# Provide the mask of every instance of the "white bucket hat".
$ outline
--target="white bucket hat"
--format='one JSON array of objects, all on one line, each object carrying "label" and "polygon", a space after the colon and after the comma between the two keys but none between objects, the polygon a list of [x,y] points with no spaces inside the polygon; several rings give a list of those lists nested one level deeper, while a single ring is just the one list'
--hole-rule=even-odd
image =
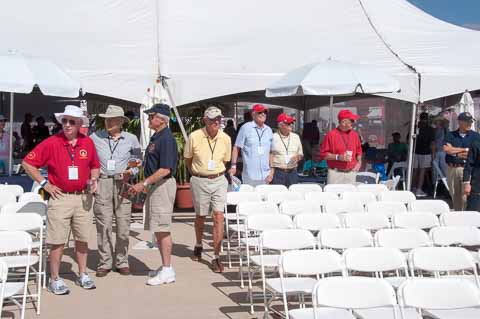
[{"label": "white bucket hat", "polygon": [[73,105],[67,105],[64,112],[62,113],[55,113],[55,117],[59,123],[61,123],[64,116],[68,116],[82,119],[83,123],[83,125],[89,125],[89,121],[87,117],[84,114],[81,108],[78,107]]}]

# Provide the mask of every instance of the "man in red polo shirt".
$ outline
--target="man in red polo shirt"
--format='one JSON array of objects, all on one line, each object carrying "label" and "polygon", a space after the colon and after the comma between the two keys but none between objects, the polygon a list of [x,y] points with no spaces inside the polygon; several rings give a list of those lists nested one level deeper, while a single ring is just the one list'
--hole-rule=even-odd
[{"label": "man in red polo shirt", "polygon": [[353,124],[360,117],[348,110],[341,110],[338,115],[339,126],[327,133],[322,143],[320,150],[320,159],[327,159],[328,171],[328,184],[354,184],[356,181],[356,172],[361,168],[361,158],[362,154],[361,143],[358,133],[353,130]]},{"label": "man in red polo shirt", "polygon": [[[89,121],[77,106],[67,105],[64,113],[56,113],[55,117],[62,126],[62,131],[50,137],[43,141],[27,154],[22,163],[28,175],[37,182],[49,193],[46,242],[51,246],[50,255],[50,268],[51,278],[48,289],[53,293],[58,295],[69,294],[69,289],[59,275],[59,269],[63,253],[64,245],[71,230],[75,240],[75,247],[76,257],[79,268],[79,277],[76,283],[86,289],[94,289],[95,285],[88,275],[86,269],[87,262],[89,233],[93,223],[93,215],[90,210],[92,203],[92,194],[96,190],[100,164],[93,141],[88,137],[78,132],[82,125]],[[48,180],[43,177],[39,171],[39,167],[47,167],[48,173]],[[89,185],[90,192],[86,191]]]}]

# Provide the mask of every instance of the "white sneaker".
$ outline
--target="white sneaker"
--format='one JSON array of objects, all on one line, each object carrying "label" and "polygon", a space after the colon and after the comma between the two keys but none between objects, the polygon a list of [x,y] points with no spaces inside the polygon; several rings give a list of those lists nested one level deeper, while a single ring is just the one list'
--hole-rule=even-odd
[{"label": "white sneaker", "polygon": [[425,197],[428,195],[421,190],[422,189],[420,189],[416,191],[415,195],[418,197]]},{"label": "white sneaker", "polygon": [[151,277],[149,278],[153,277],[157,276],[157,275],[160,271],[161,273],[162,267],[161,265],[160,267],[154,270],[150,270],[148,273],[148,277]]},{"label": "white sneaker", "polygon": [[171,283],[175,282],[176,278],[175,277],[175,273],[173,269],[174,268],[168,269],[170,270],[163,269],[157,273],[157,275],[147,280],[147,285],[149,285],[153,286]]}]

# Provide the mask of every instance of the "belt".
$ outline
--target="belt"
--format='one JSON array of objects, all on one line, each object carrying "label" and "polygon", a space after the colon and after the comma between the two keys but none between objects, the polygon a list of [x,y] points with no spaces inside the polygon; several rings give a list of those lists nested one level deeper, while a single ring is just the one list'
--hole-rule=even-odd
[{"label": "belt", "polygon": [[114,178],[118,175],[120,174],[111,175],[101,174],[100,174],[99,178],[106,179]]},{"label": "belt", "polygon": [[330,168],[332,169],[339,172],[348,173],[353,171],[353,169],[344,169],[334,168]]},{"label": "belt", "polygon": [[209,175],[198,175],[194,174],[192,175],[199,178],[203,178],[212,179],[216,178],[225,174],[225,171],[222,172],[217,174]]},{"label": "belt", "polygon": [[74,195],[83,195],[87,193],[87,191],[85,190],[81,190],[81,191],[66,192],[62,192],[65,194]]},{"label": "belt", "polygon": [[274,167],[275,170],[278,170],[286,173],[290,173],[296,171],[296,168],[292,168],[288,169],[282,168]]},{"label": "belt", "polygon": [[447,163],[448,166],[453,167],[464,167],[465,164],[451,163]]}]

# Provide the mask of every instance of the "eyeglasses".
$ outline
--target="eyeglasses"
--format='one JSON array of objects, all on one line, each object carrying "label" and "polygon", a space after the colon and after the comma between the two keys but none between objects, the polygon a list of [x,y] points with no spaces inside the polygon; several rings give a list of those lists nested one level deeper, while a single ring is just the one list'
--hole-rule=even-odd
[{"label": "eyeglasses", "polygon": [[220,123],[222,119],[222,118],[223,117],[219,116],[212,119],[208,118],[207,117],[207,121],[211,123],[216,123],[216,122]]},{"label": "eyeglasses", "polygon": [[261,114],[266,115],[267,113],[267,111],[260,111],[262,112],[257,112],[258,115],[263,115]]},{"label": "eyeglasses", "polygon": [[72,126],[76,125],[76,121],[72,119],[61,118],[63,119],[61,121],[63,125],[66,125],[67,123]]},{"label": "eyeglasses", "polygon": [[148,114],[148,119],[151,120],[156,117],[156,113],[152,113]]}]

